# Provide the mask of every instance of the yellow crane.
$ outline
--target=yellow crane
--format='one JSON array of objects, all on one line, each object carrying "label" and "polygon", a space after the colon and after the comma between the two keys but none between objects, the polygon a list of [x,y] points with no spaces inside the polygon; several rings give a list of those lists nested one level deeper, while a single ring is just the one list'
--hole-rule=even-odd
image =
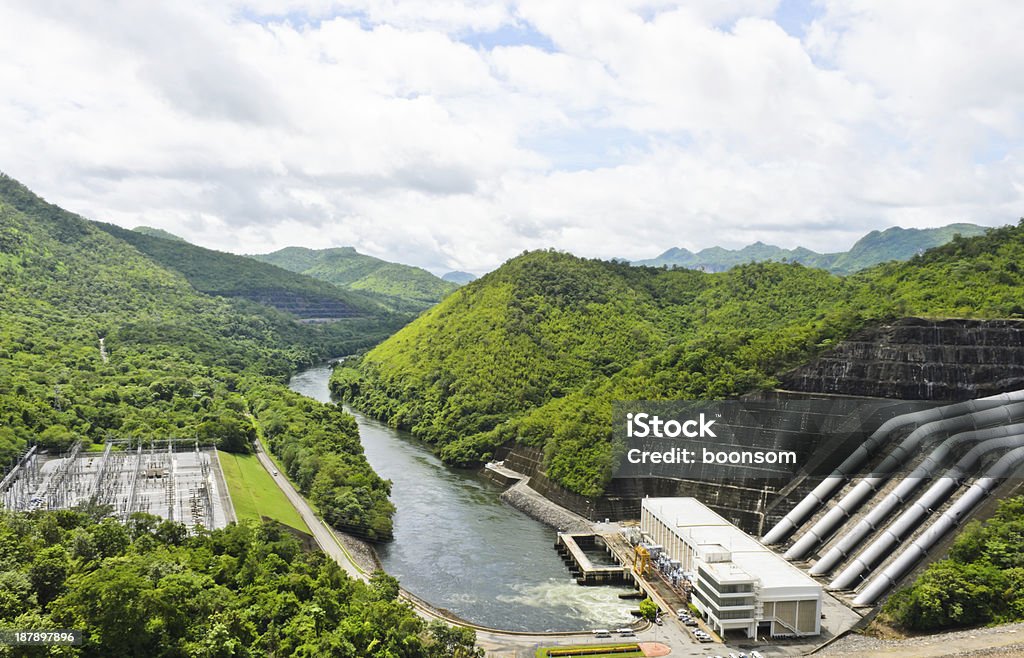
[{"label": "yellow crane", "polygon": [[650,567],[650,553],[647,548],[642,545],[637,545],[634,550],[633,563],[633,569],[636,574],[640,576],[646,577]]}]

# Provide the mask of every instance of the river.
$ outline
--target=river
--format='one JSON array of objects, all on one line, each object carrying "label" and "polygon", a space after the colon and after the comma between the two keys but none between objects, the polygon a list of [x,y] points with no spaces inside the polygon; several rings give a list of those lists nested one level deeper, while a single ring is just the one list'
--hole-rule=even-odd
[{"label": "river", "polygon": [[[618,599],[618,594],[632,590],[625,587],[577,585],[553,547],[556,532],[499,500],[502,488],[473,472],[446,467],[427,446],[407,434],[347,408],[356,418],[366,455],[376,472],[393,482],[391,498],[397,509],[394,519],[394,541],[376,547],[386,571],[396,577],[408,591],[471,622],[508,630],[535,631],[622,627],[631,620],[629,611],[637,602]],[[324,402],[330,402],[328,385],[331,369],[328,364],[301,371],[291,379],[290,389]]]}]

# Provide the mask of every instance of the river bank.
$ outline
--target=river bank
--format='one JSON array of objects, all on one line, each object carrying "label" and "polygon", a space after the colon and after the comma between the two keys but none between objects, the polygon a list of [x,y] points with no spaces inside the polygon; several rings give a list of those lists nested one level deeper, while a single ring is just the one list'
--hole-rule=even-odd
[{"label": "river bank", "polygon": [[[349,409],[356,419],[364,451],[374,471],[392,482],[391,498],[396,507],[393,542],[370,545],[353,536],[338,536],[361,568],[368,572],[380,567],[398,579],[404,589],[433,606],[476,624],[513,631],[544,632],[619,627],[631,622],[630,605],[617,597],[625,588],[615,586],[585,587],[578,585],[554,549],[556,529],[581,526],[525,487],[507,494],[508,482],[498,484],[476,471],[445,466],[431,448],[408,434]],[[290,383],[291,389],[322,402],[331,402],[328,387],[331,369],[326,363],[298,373]]]}]

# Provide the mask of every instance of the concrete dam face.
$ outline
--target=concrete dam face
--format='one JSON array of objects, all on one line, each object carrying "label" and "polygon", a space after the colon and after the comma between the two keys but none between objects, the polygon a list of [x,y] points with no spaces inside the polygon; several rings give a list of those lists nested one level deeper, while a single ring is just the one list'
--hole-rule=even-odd
[{"label": "concrete dam face", "polygon": [[781,388],[797,392],[864,396],[904,400],[961,401],[1017,389],[1024,388],[1024,320],[929,320],[910,318],[893,323],[861,330],[806,366],[795,369],[781,378]]}]

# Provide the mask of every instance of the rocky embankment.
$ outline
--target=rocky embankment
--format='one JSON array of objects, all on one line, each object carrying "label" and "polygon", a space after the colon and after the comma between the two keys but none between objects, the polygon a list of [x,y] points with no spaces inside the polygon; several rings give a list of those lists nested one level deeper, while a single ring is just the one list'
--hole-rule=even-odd
[{"label": "rocky embankment", "polygon": [[562,532],[588,532],[593,528],[588,520],[557,505],[532,489],[528,486],[529,478],[525,477],[501,494],[502,500],[533,518]]},{"label": "rocky embankment", "polygon": [[850,635],[837,641],[815,656],[853,658],[897,656],[913,658],[994,657],[1024,656],[1024,624],[1018,623],[994,627],[960,631],[901,639],[885,639],[864,635]]}]

